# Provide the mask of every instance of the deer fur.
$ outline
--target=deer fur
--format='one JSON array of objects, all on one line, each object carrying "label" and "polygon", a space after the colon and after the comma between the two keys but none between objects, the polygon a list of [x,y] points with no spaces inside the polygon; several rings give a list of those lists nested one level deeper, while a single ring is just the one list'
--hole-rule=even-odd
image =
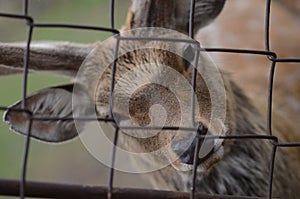
[{"label": "deer fur", "polygon": [[[94,49],[93,56],[86,60],[83,78],[75,80],[75,84],[45,89],[33,94],[26,99],[26,108],[37,116],[67,117],[78,114],[89,115],[89,104],[84,104],[72,111],[72,91],[74,85],[80,87],[75,96],[81,102],[90,102],[96,104],[97,115],[106,117],[109,113],[108,105],[111,74],[110,66],[104,72],[97,85],[93,80],[97,79],[101,66],[114,52],[115,41],[113,38],[110,43],[98,43],[90,45],[81,45],[69,43],[52,43],[32,44],[31,49],[29,70],[36,71],[49,71],[74,77],[86,56]],[[266,196],[268,192],[268,187],[270,160],[273,145],[270,141],[253,139],[241,140],[230,140],[224,139],[215,146],[211,154],[199,164],[196,182],[197,191],[210,194],[240,195],[247,196]],[[265,122],[257,109],[227,72],[221,71],[222,79],[226,93],[226,118],[224,122],[215,122],[209,126],[211,106],[208,89],[202,77],[198,75],[195,93],[200,102],[196,108],[200,110],[200,114],[196,116],[196,121],[208,128],[211,135],[238,135],[266,135],[268,131]],[[184,33],[188,33],[188,3],[181,1],[165,1],[161,4],[154,0],[141,1],[137,0],[133,2],[125,28],[124,29],[153,26],[171,28]],[[158,103],[164,107],[168,115],[165,125],[179,125],[180,113],[177,102],[170,91],[164,88],[151,85],[138,90],[131,98],[130,105],[131,119],[141,125],[148,125],[151,119],[148,114],[151,106]],[[189,65],[179,56],[168,51],[152,49],[144,49],[130,52],[117,59],[116,83],[126,73],[142,63],[153,63],[166,65],[171,67],[183,76],[191,83],[193,67]],[[167,167],[152,173],[151,180],[156,188],[167,186],[170,190],[185,191],[190,191],[192,171],[184,168],[191,166],[178,157],[171,146],[161,153],[155,154],[152,159],[145,159],[145,164],[158,164],[162,161],[169,161],[171,156],[176,158]],[[288,150],[278,148],[274,170],[273,193],[274,197],[294,199],[298,198],[300,176],[299,172],[300,162],[296,159],[300,155],[290,154]],[[71,139],[78,134],[73,120],[59,121],[33,121],[31,137],[48,142],[59,142]],[[123,147],[130,151],[151,152],[173,141],[173,133],[168,131],[145,139],[137,139],[125,133],[120,133],[120,139]],[[0,67],[8,70],[1,70],[0,74],[19,73],[22,65],[22,59],[25,46],[21,44],[0,44]],[[196,4],[196,16],[207,16],[196,18],[195,23],[196,31],[214,19],[222,9],[224,1],[204,1],[198,0]],[[21,108],[22,102],[16,102],[6,113],[4,119],[16,131],[26,135],[25,127],[28,121],[27,117],[12,110],[14,108]],[[191,139],[189,135],[183,135],[178,136],[176,142],[183,143]],[[204,69],[210,70],[210,63],[201,55]],[[147,73],[150,69],[145,68],[145,77],[153,77],[160,74]],[[131,86],[125,84],[123,93],[115,93],[121,96],[127,94],[125,88]],[[217,78],[214,72],[210,78],[212,82]],[[115,111],[122,115],[121,107]],[[280,136],[281,132],[274,131],[275,135]],[[190,151],[188,155],[193,156],[194,151]],[[214,87],[219,88],[217,80]],[[140,44],[137,42],[129,45]]]}]

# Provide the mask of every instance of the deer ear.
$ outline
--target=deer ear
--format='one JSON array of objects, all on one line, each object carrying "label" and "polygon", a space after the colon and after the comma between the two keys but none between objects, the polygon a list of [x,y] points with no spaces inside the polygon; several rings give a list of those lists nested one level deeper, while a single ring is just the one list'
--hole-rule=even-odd
[{"label": "deer ear", "polygon": [[198,30],[208,25],[215,20],[215,19],[221,12],[224,6],[225,2],[225,0],[211,0],[205,1],[201,0],[197,0],[195,3],[195,8],[194,23],[195,25],[194,30],[196,34]]},{"label": "deer ear", "polygon": [[[86,115],[92,111],[91,106],[90,99],[85,91],[76,86],[76,91],[73,92],[73,85],[66,85],[64,86],[44,89],[26,98],[26,109],[30,111],[33,117],[44,118],[58,118],[51,120],[39,120],[33,119],[31,127],[31,136],[39,140],[49,142],[62,142],[76,137],[82,129],[82,125],[75,125],[74,119],[67,119],[63,120],[63,118],[71,118],[75,112],[76,116]],[[10,107],[4,116],[4,120],[9,124],[11,129],[22,134],[27,134],[27,125],[29,121],[29,115],[23,112],[15,111],[21,108],[21,100]],[[72,107],[72,95],[76,95],[76,101],[77,105]]]}]

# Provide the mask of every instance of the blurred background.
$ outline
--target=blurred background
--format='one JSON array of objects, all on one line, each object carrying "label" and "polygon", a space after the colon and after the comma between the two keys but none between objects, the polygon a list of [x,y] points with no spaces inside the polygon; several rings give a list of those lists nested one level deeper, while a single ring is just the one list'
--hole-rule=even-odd
[{"label": "blurred background", "polygon": [[[81,143],[79,139],[76,139],[63,144],[47,144],[32,140],[30,150],[27,178],[28,180],[84,184],[107,185],[107,167],[103,165],[91,156]],[[109,27],[109,0],[91,0],[87,1],[83,0],[53,0],[49,1],[43,0],[30,0],[29,15],[33,17],[35,22],[56,23],[66,23]],[[21,165],[25,140],[23,136],[16,134],[8,129],[8,127],[2,120],[3,111],[0,111],[0,178],[4,178],[19,179],[21,175]],[[68,29],[53,29],[47,28],[45,29],[34,29],[33,36],[33,41],[66,41],[84,43],[91,43],[104,40],[109,37],[111,33],[92,31]],[[7,106],[12,104],[21,98],[21,91],[22,79],[21,75],[12,75],[10,76],[0,77],[0,106]],[[9,19],[0,17],[0,42],[13,42],[26,41],[27,28],[23,20]],[[47,74],[42,74],[30,74],[28,81],[28,94],[43,88],[69,83],[70,79]],[[126,174],[118,171],[115,180],[117,186],[136,187],[145,187],[147,184],[146,180],[140,180],[140,176],[133,174]],[[130,0],[117,1],[115,9],[115,23],[118,30],[125,21],[128,9],[130,4]],[[0,0],[0,12],[22,14],[22,0]],[[109,156],[110,149],[106,149]]]},{"label": "blurred background", "polygon": [[[51,145],[35,141],[31,141],[27,179],[36,181],[63,182],[82,184],[107,185],[107,167],[103,165],[92,157],[84,147],[78,138],[68,143]],[[265,1],[259,0],[246,1],[242,0],[231,0],[226,3],[223,11],[216,21],[199,32],[197,38],[203,47],[225,47],[264,50],[264,33]],[[33,17],[36,22],[44,22],[80,24],[109,27],[109,0],[30,0],[29,15]],[[266,56],[211,53],[212,58],[219,67],[224,68],[231,73],[233,77],[253,100],[262,106],[261,112],[265,117],[266,105],[268,72],[270,63]],[[271,17],[271,50],[276,52],[280,57],[300,57],[300,38],[299,5],[298,1],[289,0],[280,2],[276,1],[272,4]],[[287,118],[300,112],[299,94],[300,90],[300,69],[299,64],[291,63],[285,64],[278,64],[275,86],[278,90],[275,100],[285,95],[289,95],[289,99],[279,100],[280,110]],[[23,136],[18,135],[9,130],[6,124],[0,121],[0,178],[6,178],[19,179],[21,174],[21,165],[25,140]],[[44,29],[34,29],[33,36],[33,41],[65,41],[87,43],[104,40],[109,37],[111,33],[69,29],[48,28]],[[5,77],[0,77],[0,106],[8,106],[21,99],[21,90],[22,80],[21,75],[12,75]],[[10,19],[0,17],[0,42],[9,42],[26,41],[26,34],[28,29],[25,25],[23,20]],[[28,93],[47,87],[69,83],[70,79],[44,74],[29,74]],[[150,187],[146,175],[129,174],[117,172],[114,185],[129,187]],[[131,0],[116,0],[115,17],[116,27],[120,28],[125,21],[128,8]],[[0,0],[0,12],[22,14],[22,0]],[[256,98],[259,94],[262,100]],[[1,117],[4,112],[0,112]],[[282,89],[286,91],[282,93]]]}]

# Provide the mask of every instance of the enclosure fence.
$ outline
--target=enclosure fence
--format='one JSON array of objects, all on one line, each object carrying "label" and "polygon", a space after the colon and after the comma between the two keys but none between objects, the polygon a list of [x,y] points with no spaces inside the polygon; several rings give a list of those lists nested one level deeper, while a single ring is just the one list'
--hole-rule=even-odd
[{"label": "enclosure fence", "polygon": [[[51,120],[55,121],[62,120],[89,120],[89,118],[80,117],[76,118],[68,118],[38,117],[25,108],[25,100],[27,93],[28,66],[30,57],[30,45],[32,38],[33,30],[40,28],[51,28],[74,29],[101,31],[109,32],[116,36],[120,32],[115,28],[114,17],[115,0],[110,0],[110,27],[100,27],[81,25],[46,23],[35,23],[35,19],[28,14],[29,0],[23,0],[23,14],[0,13],[0,17],[17,19],[25,21],[28,28],[26,47],[24,54],[22,93],[22,108],[18,109],[10,109],[10,111],[21,112],[28,117],[27,132],[27,137],[24,149],[22,168],[22,174],[20,178],[13,180],[0,178],[0,196],[16,196],[21,198],[30,197],[57,198],[115,198],[142,198],[146,199],[155,198],[162,198],[177,199],[181,198],[224,199],[257,199],[257,197],[250,197],[228,196],[215,195],[215,196],[196,193],[195,188],[197,157],[193,163],[193,180],[190,193],[173,192],[169,191],[148,190],[128,188],[118,188],[114,186],[114,168],[116,151],[116,147],[119,131],[118,127],[115,128],[114,143],[112,150],[111,163],[107,182],[107,186],[102,187],[98,186],[76,185],[41,182],[32,182],[27,180],[26,176],[30,144],[31,125],[34,120]],[[277,137],[272,134],[272,103],[274,76],[276,64],[281,62],[296,63],[300,63],[300,58],[283,58],[277,57],[277,53],[270,50],[270,41],[269,36],[271,0],[265,0],[266,7],[265,14],[265,50],[254,50],[226,48],[208,48],[202,49],[198,48],[197,53],[202,50],[209,52],[216,52],[240,54],[252,54],[266,56],[270,62],[268,89],[268,100],[267,121],[268,131],[266,135],[232,135],[218,137],[221,139],[251,139],[268,140],[272,145],[272,152],[270,155],[269,169],[268,192],[266,194],[268,199],[272,199],[272,185],[276,152],[279,147],[300,147],[300,143],[281,143]],[[112,98],[115,81],[116,57],[119,46],[120,40],[159,40],[159,38],[124,37],[120,35],[116,37],[118,41],[115,48],[115,55],[112,66],[112,74],[110,96],[110,107],[112,110]],[[193,39],[193,20],[195,4],[195,0],[190,0],[190,12],[189,35]],[[97,118],[98,121],[103,121],[109,123],[116,123],[112,115],[106,118]],[[203,137],[198,135],[198,140],[195,151],[195,154],[199,153],[200,141]],[[175,42],[191,42],[190,40],[184,41],[174,38],[169,38],[164,40]],[[180,127],[169,126],[171,127],[163,127],[162,130],[178,130]],[[200,131],[196,125],[195,128],[187,129],[187,131],[193,131],[198,132]],[[0,106],[0,111],[5,111],[9,108],[5,106]],[[195,75],[194,74],[192,82],[195,82]],[[193,88],[195,88],[195,83],[193,83]]]}]

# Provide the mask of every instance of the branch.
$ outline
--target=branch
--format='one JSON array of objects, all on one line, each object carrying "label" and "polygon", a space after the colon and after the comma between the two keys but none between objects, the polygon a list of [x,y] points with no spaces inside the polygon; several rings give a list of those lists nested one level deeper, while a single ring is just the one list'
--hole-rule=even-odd
[{"label": "branch", "polygon": [[[29,70],[36,71],[52,71],[57,73],[66,75],[70,76],[74,76],[83,61],[88,54],[92,49],[94,45],[89,45],[79,44],[64,42],[33,42],[30,47]],[[22,72],[23,66],[24,53],[26,48],[26,43],[0,43],[0,75],[16,74]]]}]

